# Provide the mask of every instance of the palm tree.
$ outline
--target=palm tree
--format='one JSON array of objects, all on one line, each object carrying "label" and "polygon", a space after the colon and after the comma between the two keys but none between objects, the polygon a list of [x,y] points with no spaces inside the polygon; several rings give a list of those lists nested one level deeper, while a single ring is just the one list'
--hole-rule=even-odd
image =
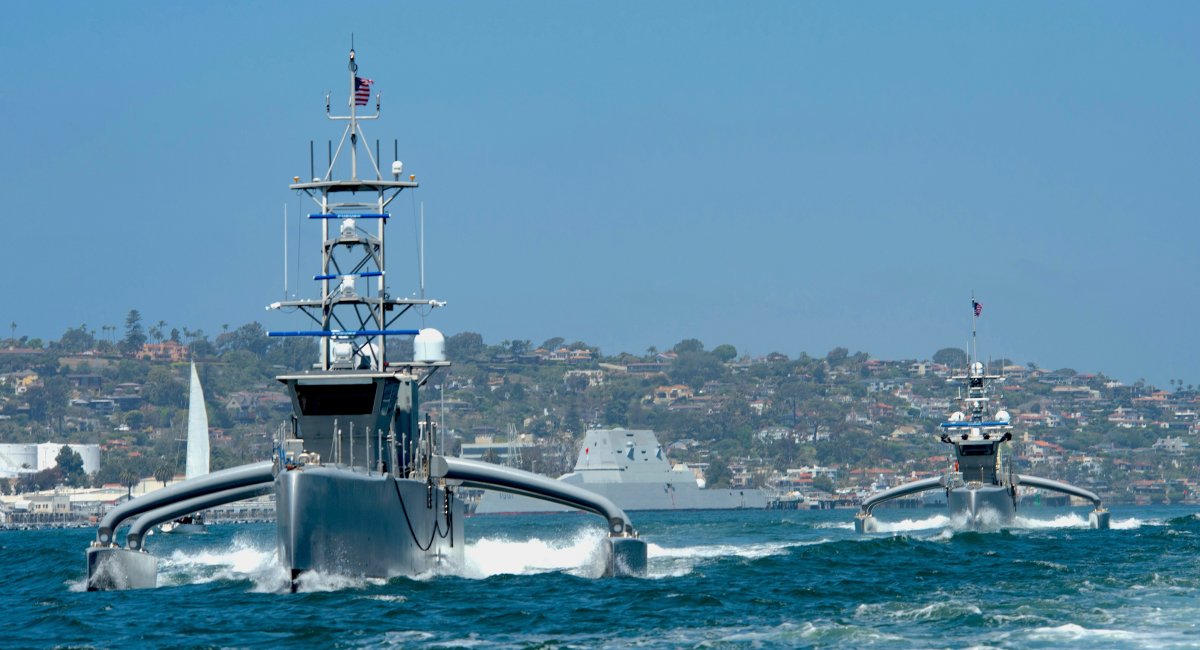
[{"label": "palm tree", "polygon": [[131,491],[132,487],[138,485],[139,479],[135,473],[129,469],[123,469],[119,476],[119,483],[127,488],[127,497],[131,497]]},{"label": "palm tree", "polygon": [[166,461],[165,456],[161,461],[160,465],[156,469],[154,475],[155,479],[161,483],[165,488],[167,484],[173,477],[176,469]]}]

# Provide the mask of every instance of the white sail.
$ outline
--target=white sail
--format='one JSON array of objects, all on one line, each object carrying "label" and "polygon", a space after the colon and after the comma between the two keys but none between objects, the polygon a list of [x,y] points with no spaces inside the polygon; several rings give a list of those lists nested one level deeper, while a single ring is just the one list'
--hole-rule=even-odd
[{"label": "white sail", "polygon": [[208,421],[203,393],[195,365],[192,362],[191,369],[188,418],[186,467],[186,478],[192,478],[209,473],[210,451]]}]

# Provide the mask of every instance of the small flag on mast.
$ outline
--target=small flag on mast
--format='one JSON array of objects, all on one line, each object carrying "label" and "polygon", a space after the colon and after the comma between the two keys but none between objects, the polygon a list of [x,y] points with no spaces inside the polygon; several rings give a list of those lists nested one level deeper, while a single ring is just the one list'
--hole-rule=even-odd
[{"label": "small flag on mast", "polygon": [[373,80],[355,76],[355,104],[359,106],[364,106],[368,104],[370,96],[370,91]]},{"label": "small flag on mast", "polygon": [[977,317],[981,316],[983,304],[973,299],[972,302],[974,315]]}]

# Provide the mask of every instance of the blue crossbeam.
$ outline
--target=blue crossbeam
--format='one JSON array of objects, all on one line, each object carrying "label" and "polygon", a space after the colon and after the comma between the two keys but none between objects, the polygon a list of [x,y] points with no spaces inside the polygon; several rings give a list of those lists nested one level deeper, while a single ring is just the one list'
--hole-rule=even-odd
[{"label": "blue crossbeam", "polygon": [[391,217],[388,212],[373,213],[369,212],[364,215],[338,215],[332,212],[327,215],[308,215],[308,218],[315,219],[383,219]]},{"label": "blue crossbeam", "polygon": [[979,427],[986,427],[1009,426],[1012,422],[1004,421],[990,421],[988,422],[950,422],[940,424],[941,428],[956,428]]},{"label": "blue crossbeam", "polygon": [[418,334],[419,330],[369,330],[347,331],[324,331],[316,330],[314,331],[273,331],[267,332],[268,336],[280,337],[351,337],[374,336],[414,336]]},{"label": "blue crossbeam", "polygon": [[380,271],[368,271],[364,272],[347,274],[332,274],[316,275],[312,278],[315,280],[325,280],[336,279],[341,277],[354,276],[366,278],[369,277],[379,277],[384,275],[384,273]]}]

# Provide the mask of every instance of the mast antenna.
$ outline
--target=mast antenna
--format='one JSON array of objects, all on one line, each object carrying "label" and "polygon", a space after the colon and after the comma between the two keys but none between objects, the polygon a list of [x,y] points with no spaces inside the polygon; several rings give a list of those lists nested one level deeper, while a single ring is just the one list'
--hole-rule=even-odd
[{"label": "mast antenna", "polygon": [[972,364],[978,361],[977,354],[976,327],[978,317],[981,311],[981,305],[975,300],[975,296],[972,289],[972,338],[971,342],[972,350]]},{"label": "mast antenna", "polygon": [[284,299],[287,300],[289,283],[288,280],[288,205],[284,201],[283,222],[284,245],[283,250],[284,290]]},{"label": "mast antenna", "polygon": [[420,277],[420,292],[419,297],[423,300],[425,297],[425,278],[424,255],[424,204],[422,200],[420,204],[419,225],[419,246],[418,253]]}]

